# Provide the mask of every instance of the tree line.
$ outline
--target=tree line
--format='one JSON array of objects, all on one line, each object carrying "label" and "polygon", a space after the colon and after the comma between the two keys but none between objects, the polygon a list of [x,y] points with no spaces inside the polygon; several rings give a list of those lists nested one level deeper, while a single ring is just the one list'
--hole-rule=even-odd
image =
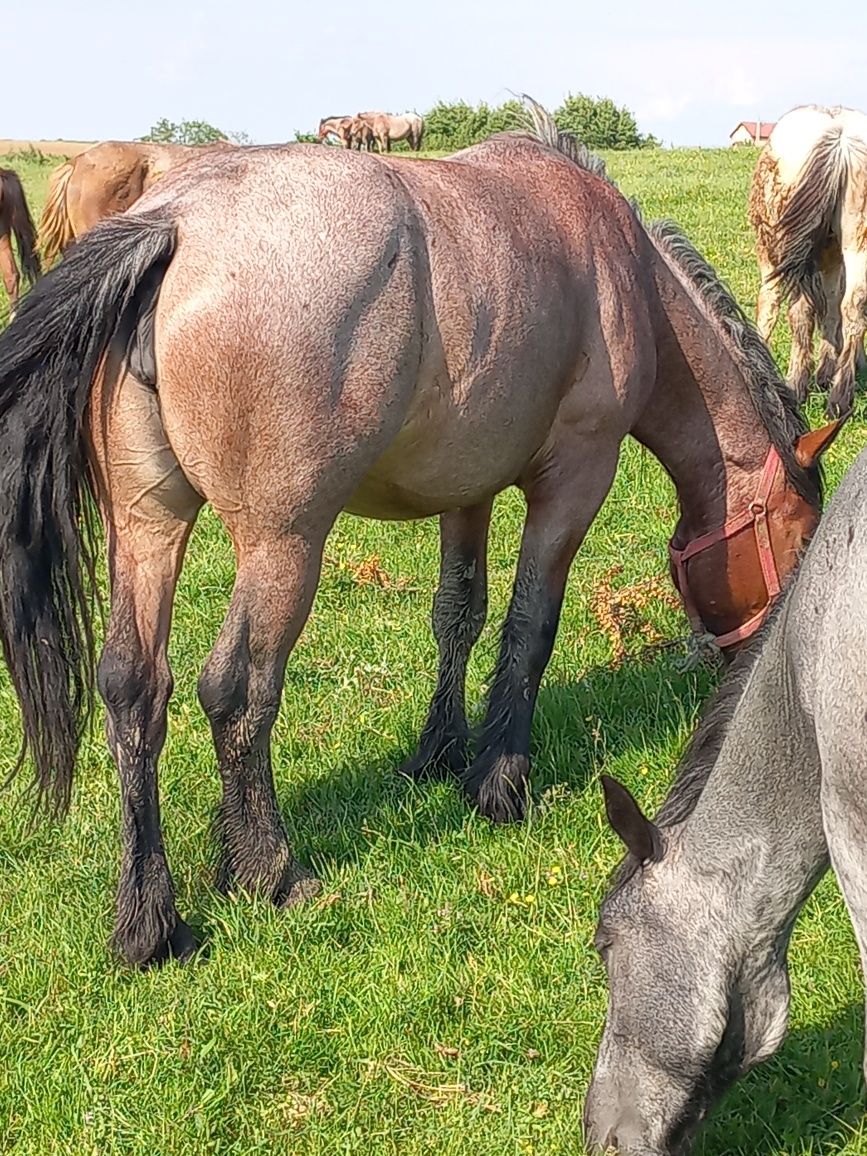
[{"label": "tree line", "polygon": [[[526,122],[526,112],[520,100],[509,100],[499,105],[480,104],[471,105],[463,101],[450,102],[440,101],[425,113],[425,149],[452,151],[480,142],[495,133],[522,127]],[[609,98],[570,94],[554,112],[554,119],[560,129],[572,133],[590,148],[619,150],[658,147],[660,143],[653,135],[640,133],[634,113],[624,106],[618,106]],[[200,144],[218,140],[233,140],[239,143],[250,143],[250,137],[244,132],[224,132],[203,121],[183,121],[175,123],[163,118],[140,140]],[[295,131],[295,140],[317,140],[315,133]]]}]

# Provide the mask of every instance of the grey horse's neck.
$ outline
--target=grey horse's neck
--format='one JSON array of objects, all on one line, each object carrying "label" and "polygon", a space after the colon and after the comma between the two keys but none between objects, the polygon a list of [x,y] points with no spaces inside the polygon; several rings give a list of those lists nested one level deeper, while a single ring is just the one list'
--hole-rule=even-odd
[{"label": "grey horse's neck", "polygon": [[785,604],[769,626],[767,640],[747,677],[737,705],[729,721],[715,761],[693,811],[676,835],[686,864],[705,878],[719,878],[713,899],[721,904],[720,916],[741,933],[752,952],[762,943],[773,953],[784,951],[795,917],[828,865],[827,847],[821,819],[820,794],[821,765],[811,727],[793,685],[791,663],[787,650],[787,608]]}]

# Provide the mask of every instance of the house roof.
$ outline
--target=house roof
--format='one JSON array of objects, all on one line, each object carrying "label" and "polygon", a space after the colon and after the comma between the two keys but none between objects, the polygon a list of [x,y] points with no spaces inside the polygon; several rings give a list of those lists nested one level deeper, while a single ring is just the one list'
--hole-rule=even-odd
[{"label": "house roof", "polygon": [[[776,122],[760,122],[758,137],[761,140],[767,140],[770,136]],[[756,135],[757,122],[751,121],[741,121],[732,131],[732,135],[741,127],[745,128],[750,135],[755,139]]]}]

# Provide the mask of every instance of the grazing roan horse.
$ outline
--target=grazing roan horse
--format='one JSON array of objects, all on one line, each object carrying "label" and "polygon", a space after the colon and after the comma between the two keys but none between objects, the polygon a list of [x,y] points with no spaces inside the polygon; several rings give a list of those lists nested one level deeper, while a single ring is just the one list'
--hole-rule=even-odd
[{"label": "grazing roan horse", "polygon": [[40,221],[38,237],[43,260],[48,267],[55,262],[69,244],[99,221],[126,210],[148,189],[167,172],[207,149],[237,147],[228,142],[212,142],[204,146],[108,141],[94,146],[57,168],[51,176],[47,198]]},{"label": "grazing roan horse", "polygon": [[365,112],[357,114],[359,118],[369,123],[380,152],[390,152],[392,143],[407,139],[413,151],[420,151],[424,133],[424,120],[417,112],[396,115],[379,112]]},{"label": "grazing roan horse", "polygon": [[862,969],[867,969],[867,728],[867,451],[863,451],[836,492],[796,577],[756,644],[738,658],[705,715],[682,761],[676,781],[654,822],[646,819],[625,787],[604,779],[608,816],[629,851],[602,906],[596,940],[607,970],[610,993],[608,1016],[585,1109],[586,1136],[593,1151],[613,1149],[625,1156],[671,1156],[682,1153],[710,1107],[739,1076],[778,1050],[786,1031],[789,1000],[788,943],[800,909],[831,862],[842,890],[860,949]]},{"label": "grazing roan horse", "polygon": [[10,315],[14,315],[18,303],[20,288],[20,277],[12,242],[13,235],[17,245],[21,271],[28,282],[32,285],[41,274],[41,265],[36,246],[35,230],[21,181],[13,170],[0,168],[0,272],[10,303]]},{"label": "grazing roan horse", "polygon": [[[834,429],[809,433],[765,346],[709,267],[671,225],[649,230],[592,157],[537,110],[539,135],[503,135],[442,161],[371,157],[310,145],[214,152],[170,173],[126,214],[98,224],[27,296],[0,349],[0,630],[41,792],[62,809],[68,804],[79,736],[89,713],[94,664],[89,595],[96,548],[82,514],[92,484],[106,528],[111,589],[110,618],[97,676],[121,787],[123,849],[114,944],[124,958],[140,965],[194,949],[193,935],[179,915],[161,836],[156,772],[172,685],[166,650],[175,587],[191,529],[203,502],[210,502],[232,536],[238,565],[230,609],[199,680],[199,698],[211,724],[223,786],[221,879],[289,903],[311,886],[291,854],[273,790],[270,741],[288,658],[307,617],[318,583],[325,540],[341,509],[379,520],[440,516],[442,561],[432,620],[439,651],[438,681],[418,750],[404,767],[406,774],[455,773],[483,814],[501,821],[523,815],[528,785],[530,728],[539,683],[552,650],[570,564],[615,477],[621,441],[630,433],[657,454],[675,481],[681,506],[675,536],[681,587],[694,618],[728,645],[755,629],[816,525],[820,508],[819,455]],[[517,572],[481,735],[469,766],[464,690],[467,661],[486,616],[486,545],[493,498],[511,484],[521,487],[528,505]]]},{"label": "grazing roan horse", "polygon": [[857,367],[865,365],[864,336],[867,325],[867,116],[852,109],[805,106],[791,110],[776,125],[755,169],[748,210],[756,236],[761,277],[757,321],[761,335],[770,338],[784,296],[792,298],[789,313],[793,341],[788,380],[802,401],[806,396],[812,371],[812,339],[814,324],[820,325],[821,341],[816,381],[820,388],[830,387],[827,410],[832,417],[851,409]]},{"label": "grazing roan horse", "polygon": [[336,116],[322,119],[319,123],[317,136],[320,142],[324,142],[328,136],[335,136],[344,148],[351,148],[352,144],[350,131],[354,118],[350,116]]}]

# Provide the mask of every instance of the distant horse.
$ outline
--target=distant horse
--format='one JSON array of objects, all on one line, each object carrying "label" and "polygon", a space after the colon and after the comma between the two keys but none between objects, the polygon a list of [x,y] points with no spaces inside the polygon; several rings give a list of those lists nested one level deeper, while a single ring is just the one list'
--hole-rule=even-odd
[{"label": "distant horse", "polygon": [[45,265],[53,264],[69,244],[99,221],[124,211],[169,170],[208,149],[237,147],[228,142],[212,142],[203,146],[108,141],[95,145],[57,168],[51,176],[47,198],[39,226],[39,244]]},{"label": "distant horse", "polygon": [[375,143],[375,135],[371,122],[362,116],[356,116],[351,119],[349,130],[349,147],[354,147],[361,151],[372,151]]},{"label": "distant horse", "polygon": [[352,147],[350,131],[354,118],[349,116],[323,118],[319,123],[317,136],[320,142],[325,141],[328,136],[335,136],[343,147],[348,148]]},{"label": "distant horse", "polygon": [[36,247],[35,230],[21,181],[16,173],[9,169],[0,169],[0,272],[10,303],[10,316],[14,315],[19,300],[20,282],[19,270],[12,244],[13,235],[17,245],[21,271],[31,285],[41,274],[41,265]]},{"label": "distant horse", "polygon": [[415,113],[409,113],[398,116],[379,112],[364,112],[357,115],[369,123],[380,152],[390,152],[392,143],[403,140],[408,140],[413,151],[420,151],[424,132],[424,122],[422,117]]},{"label": "distant horse", "polygon": [[608,819],[630,852],[603,902],[595,941],[607,968],[610,995],[607,1020],[586,1105],[586,1128],[591,1148],[638,1156],[682,1154],[699,1123],[731,1083],[779,1048],[786,1032],[790,990],[786,964],[790,936],[799,912],[831,862],[842,890],[860,949],[862,969],[867,969],[867,727],[867,451],[862,451],[834,496],[794,582],[756,646],[738,660],[702,720],[655,822],[647,820],[624,787],[604,779]]},{"label": "distant horse", "polygon": [[865,365],[864,334],[867,327],[867,116],[851,109],[807,106],[793,109],[777,123],[757,164],[750,193],[749,215],[756,234],[761,280],[757,324],[767,340],[775,324],[782,298],[789,294],[793,343],[789,372],[789,383],[802,400],[806,397],[812,368],[812,335],[814,323],[821,325],[821,341],[817,385],[831,387],[827,408],[832,417],[851,408],[857,367]]},{"label": "distant horse", "polygon": [[[315,145],[217,151],[170,172],[125,214],[97,224],[27,296],[0,349],[0,631],[41,793],[61,810],[68,805],[79,739],[90,713],[94,676],[106,705],[108,740],[120,777],[123,846],[114,944],[123,959],[142,965],[195,950],[194,934],[179,917],[161,833],[156,774],[172,681],[166,653],[173,599],[187,543],[201,505],[209,500],[233,539],[238,570],[228,614],[199,680],[199,698],[211,724],[222,780],[220,881],[291,904],[315,886],[292,856],[274,792],[270,742],[288,660],[315,597],[326,538],[341,510],[376,519],[440,518],[442,559],[432,621],[439,652],[438,682],[417,751],[402,768],[406,775],[455,774],[483,814],[497,820],[519,819],[527,802],[530,730],[539,684],[553,647],[570,565],[615,478],[621,443],[630,432],[662,461],[676,486],[681,510],[672,546],[678,584],[695,623],[731,647],[757,628],[817,523],[822,498],[818,458],[837,426],[810,434],[766,347],[709,266],[674,225],[647,227],[593,158],[536,106],[536,134],[504,134],[443,161],[352,155]],[[486,548],[493,498],[512,484],[523,489],[527,510],[515,581],[481,732],[471,760],[464,696],[467,661],[486,619]],[[106,529],[112,610],[96,675],[91,610],[97,544],[85,516],[92,484]]]}]

